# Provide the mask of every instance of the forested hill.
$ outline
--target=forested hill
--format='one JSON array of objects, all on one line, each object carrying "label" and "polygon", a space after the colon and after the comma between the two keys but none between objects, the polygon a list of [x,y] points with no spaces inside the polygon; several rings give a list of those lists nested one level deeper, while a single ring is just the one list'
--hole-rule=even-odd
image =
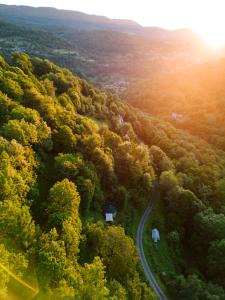
[{"label": "forested hill", "polygon": [[6,5],[0,4],[0,16],[17,24],[34,26],[43,28],[50,27],[59,29],[61,27],[67,27],[79,30],[109,30],[129,32],[137,32],[141,30],[142,26],[135,22],[130,20],[118,20],[112,19],[102,16],[93,15],[87,14],[81,12],[69,10],[58,9],[50,7],[34,7],[28,6]]},{"label": "forested hill", "polygon": [[173,30],[168,30],[157,27],[145,27],[132,20],[120,19],[111,19],[107,17],[88,14],[78,11],[58,9],[50,7],[37,7],[13,5],[8,5],[0,4],[0,17],[4,20],[6,20],[18,25],[35,27],[41,29],[56,31],[60,31],[65,28],[69,29],[85,31],[95,31],[93,30],[123,32],[131,34],[138,34],[146,37],[149,39],[168,41],[175,40],[197,40],[198,36],[192,31],[187,29]]},{"label": "forested hill", "polygon": [[[225,152],[216,150],[205,142],[153,117],[144,114],[73,75],[67,69],[63,69],[46,60],[31,58],[25,54],[14,54],[8,63],[1,57],[0,62],[0,262],[0,294],[3,299],[20,294],[22,299],[29,299],[34,291],[20,284],[5,271],[10,271],[35,289],[35,299],[155,299],[154,295],[145,282],[139,267],[139,262],[133,239],[135,235],[135,221],[147,205],[154,181],[160,178],[161,200],[162,210],[155,221],[166,241],[169,256],[174,266],[173,271],[158,274],[173,299],[224,299],[224,285],[225,217],[224,213],[225,181]],[[112,203],[118,211],[114,226],[106,226],[103,211],[107,203]]]},{"label": "forested hill", "polygon": [[176,126],[180,128],[185,129],[194,134],[203,138],[218,148],[225,150],[225,86],[225,59],[220,59],[182,70],[169,75],[165,74],[161,76],[156,76],[153,80],[143,81],[135,85],[126,92],[125,98],[132,104],[147,112],[161,117],[171,122]]}]

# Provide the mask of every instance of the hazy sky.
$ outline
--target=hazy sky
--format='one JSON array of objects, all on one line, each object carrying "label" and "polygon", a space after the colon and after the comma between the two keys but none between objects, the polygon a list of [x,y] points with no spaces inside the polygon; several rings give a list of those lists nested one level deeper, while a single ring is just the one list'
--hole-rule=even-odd
[{"label": "hazy sky", "polygon": [[132,19],[143,25],[154,26],[159,26],[170,29],[181,28],[190,28],[200,33],[207,38],[216,40],[221,39],[222,34],[225,42],[225,20],[224,16],[225,10],[225,0],[10,0],[0,1],[3,4],[20,4],[34,6],[48,6],[66,9],[70,9],[100,15],[104,15],[113,18],[123,18]]}]

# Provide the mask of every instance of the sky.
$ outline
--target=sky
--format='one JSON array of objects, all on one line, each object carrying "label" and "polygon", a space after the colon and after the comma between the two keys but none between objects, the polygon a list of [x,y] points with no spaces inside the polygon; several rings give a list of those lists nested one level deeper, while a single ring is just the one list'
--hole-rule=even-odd
[{"label": "sky", "polygon": [[0,3],[5,4],[13,4],[35,6],[45,6],[54,7],[62,9],[68,9],[80,11],[92,14],[107,16],[111,18],[118,18],[135,20],[142,25],[147,26],[157,26],[169,29],[186,28],[190,28],[198,33],[210,43],[219,44],[225,43],[225,20],[224,16],[225,6],[225,0],[62,0],[8,0],[4,1],[0,0]]}]

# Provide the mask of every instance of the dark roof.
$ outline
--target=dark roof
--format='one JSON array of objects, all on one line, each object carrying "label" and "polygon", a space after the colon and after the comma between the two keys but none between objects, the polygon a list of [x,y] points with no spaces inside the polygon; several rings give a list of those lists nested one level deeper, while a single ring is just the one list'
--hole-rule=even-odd
[{"label": "dark roof", "polygon": [[104,213],[109,213],[113,214],[117,212],[116,208],[110,203],[106,204],[106,206],[104,208]]}]

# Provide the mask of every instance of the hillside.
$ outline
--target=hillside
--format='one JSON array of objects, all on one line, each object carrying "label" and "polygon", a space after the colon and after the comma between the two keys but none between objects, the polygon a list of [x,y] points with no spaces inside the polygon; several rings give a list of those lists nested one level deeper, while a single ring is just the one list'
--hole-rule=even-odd
[{"label": "hillside", "polygon": [[[110,123],[117,120],[116,105],[105,93],[96,90],[86,82],[74,77],[69,71],[60,68],[47,61],[32,59],[25,55],[15,55],[13,59],[14,67],[10,66],[1,59],[0,106],[1,124],[1,200],[0,205],[1,215],[0,219],[1,263],[33,286],[38,290],[37,299],[51,299],[56,293],[59,298],[72,297],[79,299],[93,299],[92,294],[98,299],[154,299],[152,292],[140,278],[137,266],[138,259],[133,241],[125,235],[124,229],[120,226],[105,227],[103,215],[104,206],[112,198],[119,211],[119,219],[123,220],[128,212],[138,207],[145,206],[147,193],[151,188],[154,172],[148,158],[148,153],[145,147],[136,143],[133,131],[126,125],[119,135],[108,128]],[[21,294],[22,299],[29,298],[30,294],[12,281],[1,268],[1,294],[5,293],[5,287],[8,286],[11,293]],[[120,161],[125,159],[128,150],[131,158],[127,163],[127,168],[135,168],[130,179],[124,176]],[[114,254],[110,261],[108,254],[111,250]],[[135,193],[139,195],[139,199],[134,198]],[[134,202],[132,206],[128,205],[128,201]],[[19,260],[11,260],[16,255]],[[123,260],[126,252],[127,261]]]},{"label": "hillside", "polygon": [[[161,194],[160,202],[163,208],[154,220],[165,240],[174,271],[157,274],[165,284],[172,299],[224,299],[224,281],[225,275],[223,265],[225,217],[224,213],[225,155],[202,140],[175,128],[167,123],[136,110],[107,93],[98,89],[49,61],[30,57],[24,54],[14,54],[9,64],[2,57],[0,61],[0,157],[0,263],[35,289],[36,299],[74,299],[156,299],[145,282],[139,267],[137,254],[132,237],[135,219],[140,215],[147,205],[154,181],[159,177]],[[9,276],[5,269],[0,268],[0,279],[1,297],[8,299],[7,295],[20,294],[22,299],[29,299],[31,292]],[[106,226],[103,211],[106,204],[111,202],[118,210],[114,226]]]},{"label": "hillside", "polygon": [[168,75],[156,77],[154,80],[140,82],[128,91],[125,97],[134,105],[152,114],[162,117],[166,120],[171,122],[176,126],[187,130],[193,134],[197,135],[205,139],[209,142],[225,151],[225,141],[224,137],[225,131],[225,104],[224,100],[225,94],[225,59],[210,62]]}]

